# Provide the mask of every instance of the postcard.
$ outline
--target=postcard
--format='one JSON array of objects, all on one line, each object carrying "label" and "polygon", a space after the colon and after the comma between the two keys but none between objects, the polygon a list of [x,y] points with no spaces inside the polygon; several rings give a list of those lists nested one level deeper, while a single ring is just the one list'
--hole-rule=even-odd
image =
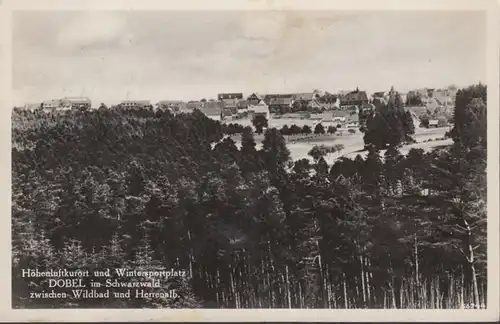
[{"label": "postcard", "polygon": [[482,321],[499,319],[498,237],[499,153],[499,4],[495,1],[120,1],[4,1],[0,3],[1,18],[2,120],[4,211],[2,280],[3,284],[1,319],[29,321],[133,321],[389,321],[440,320]]}]

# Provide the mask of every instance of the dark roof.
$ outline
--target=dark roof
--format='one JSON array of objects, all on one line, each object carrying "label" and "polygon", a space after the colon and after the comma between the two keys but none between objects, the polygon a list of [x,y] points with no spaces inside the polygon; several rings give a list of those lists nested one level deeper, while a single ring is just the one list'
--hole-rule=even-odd
[{"label": "dark roof", "polygon": [[335,95],[329,93],[327,94],[326,94],[322,97],[318,99],[321,103],[335,103],[337,101],[338,97],[339,96]]},{"label": "dark roof", "polygon": [[312,100],[314,97],[314,93],[295,93],[297,94],[293,94],[294,101],[295,100]]},{"label": "dark roof", "polygon": [[182,104],[183,102],[184,101],[174,100],[162,100],[158,102],[160,103],[158,104],[165,105],[169,105],[173,104],[171,105]]},{"label": "dark roof", "polygon": [[219,94],[218,95],[218,100],[229,99],[243,99],[243,94],[241,93],[221,93]]},{"label": "dark roof", "polygon": [[269,94],[265,95],[265,100],[269,100],[277,98],[287,98],[291,99],[293,98],[293,94]]},{"label": "dark roof", "polygon": [[142,105],[140,104],[145,105],[150,105],[150,101],[148,100],[125,100],[120,103],[122,104],[126,104],[128,103]]},{"label": "dark roof", "polygon": [[282,98],[271,98],[269,102],[269,105],[290,105],[292,102],[292,98],[289,98],[286,97]]},{"label": "dark roof", "polygon": [[385,91],[381,91],[379,92],[375,92],[373,93],[373,97],[384,97],[385,93]]},{"label": "dark roof", "polygon": [[221,109],[225,107],[224,102],[222,101],[209,101],[205,102],[205,105],[203,105],[203,111],[213,109]]},{"label": "dark roof", "polygon": [[245,100],[239,100],[237,104],[237,107],[240,108],[246,108],[248,106],[248,102]]},{"label": "dark roof", "polygon": [[203,107],[203,103],[198,101],[194,102],[188,102],[186,105],[187,108],[194,109],[201,109]]},{"label": "dark roof", "polygon": [[347,102],[356,101],[367,101],[368,99],[368,95],[367,97],[366,91],[353,91],[341,96],[340,100],[343,101],[349,101]]},{"label": "dark roof", "polygon": [[252,93],[247,99],[253,96],[254,96],[258,99],[260,100],[264,99],[264,96],[257,93]]},{"label": "dark roof", "polygon": [[241,100],[240,99],[235,99],[237,98],[233,99],[222,99],[222,102],[224,102],[225,107],[237,107],[238,103]]},{"label": "dark roof", "polygon": [[86,103],[90,104],[91,102],[89,98],[87,97],[65,97],[61,100],[66,100],[71,102],[74,103]]}]

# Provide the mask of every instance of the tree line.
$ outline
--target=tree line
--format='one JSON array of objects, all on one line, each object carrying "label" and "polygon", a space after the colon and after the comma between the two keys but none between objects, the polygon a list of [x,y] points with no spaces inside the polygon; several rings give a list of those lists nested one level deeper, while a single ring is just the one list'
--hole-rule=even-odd
[{"label": "tree line", "polygon": [[[394,136],[385,146],[369,145],[367,157],[341,158],[330,166],[323,157],[332,149],[320,148],[310,153],[314,160],[292,160],[281,131],[271,127],[265,130],[262,147],[258,150],[251,127],[243,128],[240,147],[224,134],[224,126],[199,112],[174,115],[167,111],[125,110],[72,111],[51,113],[14,111],[12,135],[12,307],[108,307],[311,308],[454,308],[486,304],[486,87],[478,85],[458,91],[452,133],[454,145],[427,152],[413,148],[406,157],[400,153]],[[176,289],[177,298],[121,299],[31,299],[28,293],[46,291],[46,278],[22,278],[21,269],[103,269],[118,267],[150,270],[167,269],[185,269],[187,276],[162,281],[161,291]]]}]

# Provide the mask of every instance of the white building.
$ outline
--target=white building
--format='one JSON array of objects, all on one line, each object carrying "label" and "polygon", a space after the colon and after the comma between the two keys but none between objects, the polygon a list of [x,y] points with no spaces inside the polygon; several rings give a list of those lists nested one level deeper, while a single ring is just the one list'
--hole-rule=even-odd
[{"label": "white building", "polygon": [[65,98],[61,99],[60,109],[65,109],[63,110],[72,109],[90,109],[91,107],[91,100],[87,97],[63,97]]},{"label": "white building", "polygon": [[270,113],[268,105],[263,101],[265,100],[261,100],[257,105],[249,105],[248,108],[249,115],[255,116],[258,115],[264,115],[266,118],[268,122],[268,127],[271,127],[271,122]]}]

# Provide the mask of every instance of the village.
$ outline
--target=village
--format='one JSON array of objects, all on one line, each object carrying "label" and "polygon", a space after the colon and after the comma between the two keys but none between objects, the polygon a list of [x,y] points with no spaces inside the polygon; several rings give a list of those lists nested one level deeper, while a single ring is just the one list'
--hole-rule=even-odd
[{"label": "village", "polygon": [[[266,94],[252,93],[245,97],[243,93],[218,93],[216,99],[202,99],[197,101],[163,100],[153,104],[150,100],[125,100],[110,108],[117,107],[125,109],[154,109],[169,110],[175,113],[188,113],[198,109],[210,118],[224,122],[238,121],[243,123],[258,114],[263,114],[269,121],[269,127],[278,127],[271,123],[278,119],[291,119],[310,120],[335,123],[347,128],[355,128],[359,127],[358,115],[360,110],[366,110],[375,109],[376,103],[385,101],[396,92],[393,87],[387,91],[375,92],[369,96],[366,91],[356,89],[352,91],[341,91],[335,94],[325,91],[315,90],[306,93],[274,94]],[[429,119],[425,127],[435,127],[447,125],[453,109],[456,90],[453,86],[445,89],[423,89],[413,90],[406,93],[399,93],[404,105],[414,116],[414,124],[420,125],[420,119],[424,117]],[[41,103],[35,103],[25,104],[24,109],[50,111],[78,109],[94,109],[107,106],[104,102],[98,107],[92,106],[92,101],[87,97],[65,97],[60,99],[45,100]]]},{"label": "village", "polygon": [[[363,155],[363,134],[360,130],[359,111],[373,110],[381,103],[387,103],[390,97],[398,93],[401,99],[404,109],[411,113],[415,130],[415,143],[401,147],[402,153],[414,148],[429,150],[437,146],[448,145],[451,140],[444,137],[450,128],[456,91],[456,87],[452,86],[443,89],[418,89],[403,93],[397,92],[392,86],[389,90],[375,92],[370,95],[365,90],[340,91],[333,94],[326,91],[316,90],[304,93],[284,93],[268,94],[252,93],[246,96],[242,93],[220,93],[213,99],[203,99],[195,101],[163,100],[153,103],[149,100],[124,100],[117,105],[111,105],[109,109],[137,109],[168,110],[175,114],[192,112],[198,110],[204,113],[207,117],[225,124],[237,124],[255,129],[252,121],[256,115],[263,115],[267,122],[267,128],[287,128],[293,125],[302,128],[307,125],[312,131],[319,123],[326,129],[335,129],[335,133],[315,134],[284,134],[293,159],[309,158],[308,153],[312,147],[334,142],[343,146],[343,151],[326,157],[327,163],[332,163],[341,156],[352,158],[359,154]],[[26,104],[23,108],[28,110],[57,111],[96,109],[108,109],[107,105],[103,102],[97,108],[88,97],[65,97],[61,99],[47,100],[37,104]],[[255,134],[257,145],[261,145],[263,134]],[[231,138],[239,145],[240,137],[235,133]]]}]

